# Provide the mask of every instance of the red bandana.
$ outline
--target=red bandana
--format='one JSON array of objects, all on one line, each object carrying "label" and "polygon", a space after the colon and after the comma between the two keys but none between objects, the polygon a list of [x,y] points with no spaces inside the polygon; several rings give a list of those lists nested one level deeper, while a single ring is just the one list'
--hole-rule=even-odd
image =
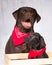
[{"label": "red bandana", "polygon": [[42,49],[38,50],[31,49],[28,55],[28,58],[32,58],[38,56],[40,56],[43,52],[44,54],[44,52],[46,49],[46,43]]},{"label": "red bandana", "polygon": [[28,33],[24,32],[21,32],[19,28],[15,25],[12,35],[13,44],[16,45],[23,44],[24,43],[24,39],[25,37],[30,35],[32,32]]}]

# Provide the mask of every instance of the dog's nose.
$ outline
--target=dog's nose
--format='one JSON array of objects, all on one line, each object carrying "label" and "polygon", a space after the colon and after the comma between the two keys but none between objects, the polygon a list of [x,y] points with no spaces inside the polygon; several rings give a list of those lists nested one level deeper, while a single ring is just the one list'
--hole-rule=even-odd
[{"label": "dog's nose", "polygon": [[26,22],[30,22],[30,19],[27,19]]}]

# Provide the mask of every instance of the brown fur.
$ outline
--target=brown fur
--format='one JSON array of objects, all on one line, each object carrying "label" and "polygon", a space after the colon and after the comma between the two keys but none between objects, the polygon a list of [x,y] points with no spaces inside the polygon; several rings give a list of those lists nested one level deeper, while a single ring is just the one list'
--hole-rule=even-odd
[{"label": "brown fur", "polygon": [[[22,7],[20,8],[14,12],[12,13],[14,17],[16,20],[16,24],[20,29],[22,32],[29,32],[33,31],[33,26],[36,20],[38,24],[38,22],[39,22],[41,18],[39,14],[37,13],[36,9],[29,7]],[[5,50],[5,54],[18,53],[23,53],[28,52],[26,45],[27,44],[17,45],[19,46],[14,46],[13,43],[11,36],[10,37],[6,45]],[[25,26],[22,26],[21,22],[24,21],[26,24],[26,22],[29,23],[27,22],[31,23],[32,26],[28,29],[26,28],[23,27]]]}]

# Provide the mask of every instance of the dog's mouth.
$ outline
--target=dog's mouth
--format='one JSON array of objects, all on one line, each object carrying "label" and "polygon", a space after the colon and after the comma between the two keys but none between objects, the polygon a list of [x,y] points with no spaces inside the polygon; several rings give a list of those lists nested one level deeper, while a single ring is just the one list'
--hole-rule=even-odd
[{"label": "dog's mouth", "polygon": [[32,20],[28,19],[24,22],[32,22],[30,21]]},{"label": "dog's mouth", "polygon": [[30,19],[28,19],[26,20],[21,22],[22,26],[27,29],[31,28],[32,25]]}]

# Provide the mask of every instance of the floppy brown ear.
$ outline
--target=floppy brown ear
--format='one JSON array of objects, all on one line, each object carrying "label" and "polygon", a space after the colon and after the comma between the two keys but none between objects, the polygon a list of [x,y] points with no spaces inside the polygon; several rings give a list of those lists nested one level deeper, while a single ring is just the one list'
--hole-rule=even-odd
[{"label": "floppy brown ear", "polygon": [[17,21],[18,10],[17,10],[12,13],[12,14]]},{"label": "floppy brown ear", "polygon": [[37,19],[36,17],[37,23],[39,22],[41,18],[39,14],[37,14]]}]

